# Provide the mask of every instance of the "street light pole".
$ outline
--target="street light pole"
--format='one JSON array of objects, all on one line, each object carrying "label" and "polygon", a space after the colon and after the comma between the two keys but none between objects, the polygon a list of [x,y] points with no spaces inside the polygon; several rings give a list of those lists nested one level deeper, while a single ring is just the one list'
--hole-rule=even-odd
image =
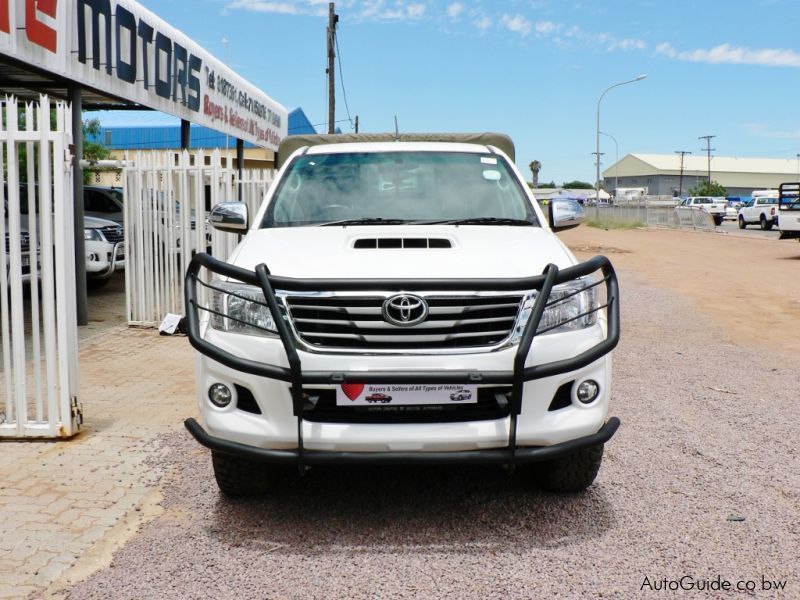
[{"label": "street light pole", "polygon": [[615,145],[615,164],[614,175],[615,179],[614,186],[615,194],[618,187],[618,164],[619,160],[618,155],[618,143],[615,137],[610,134],[600,131],[601,135],[605,135],[613,140]]},{"label": "street light pole", "polygon": [[632,79],[614,84],[605,89],[600,96],[597,103],[596,122],[596,181],[595,185],[596,191],[596,202],[599,203],[600,175],[600,108],[601,102],[606,93],[612,89],[619,86],[640,81],[646,78],[647,74],[643,74]]}]

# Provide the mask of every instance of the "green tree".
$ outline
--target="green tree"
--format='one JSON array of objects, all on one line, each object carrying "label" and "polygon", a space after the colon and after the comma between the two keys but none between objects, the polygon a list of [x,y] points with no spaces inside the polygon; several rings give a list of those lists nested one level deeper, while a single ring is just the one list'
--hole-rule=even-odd
[{"label": "green tree", "polygon": [[557,187],[554,181],[552,181],[548,183],[540,183],[537,188],[554,189]]},{"label": "green tree", "polygon": [[[101,127],[99,119],[88,119],[83,121],[83,158],[86,160],[103,160],[108,159],[111,155],[111,151],[103,144],[99,142],[101,131]],[[92,173],[88,168],[83,171],[84,183],[90,183],[91,179]]]},{"label": "green tree", "polygon": [[595,189],[590,183],[577,180],[573,180],[575,181],[565,182],[562,187],[568,189]]},{"label": "green tree", "polygon": [[[84,154],[84,160],[104,160],[111,156],[110,150],[98,141],[92,141],[100,139],[101,128],[99,119],[91,119],[83,121]],[[27,183],[27,163],[28,159],[27,144],[21,142],[17,147],[17,153],[19,181],[23,183]],[[18,118],[18,129],[23,132],[26,128],[26,114],[21,111]],[[4,180],[8,179],[6,154],[3,153],[3,170]],[[55,129],[57,116],[54,108],[51,112],[51,129]],[[84,170],[84,182],[88,184],[91,180],[91,171]],[[38,151],[34,157],[34,167],[38,169]]]},{"label": "green tree", "polygon": [[537,160],[533,160],[529,165],[529,167],[532,173],[532,187],[537,189],[539,182],[539,175],[541,168],[541,162]]},{"label": "green tree", "polygon": [[726,188],[717,182],[715,181],[708,182],[710,181],[705,180],[689,190],[688,194],[691,196],[709,196],[724,197],[728,195]]}]

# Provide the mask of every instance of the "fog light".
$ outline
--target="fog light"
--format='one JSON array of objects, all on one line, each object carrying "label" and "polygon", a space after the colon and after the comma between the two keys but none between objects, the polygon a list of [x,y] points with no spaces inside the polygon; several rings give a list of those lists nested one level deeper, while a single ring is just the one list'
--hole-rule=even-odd
[{"label": "fog light", "polygon": [[576,396],[579,401],[584,404],[589,404],[597,398],[600,390],[598,383],[593,380],[587,380],[580,383],[577,389]]},{"label": "fog light", "polygon": [[98,260],[97,255],[94,253],[88,253],[87,256],[87,261],[90,262],[94,262]]},{"label": "fog light", "polygon": [[223,408],[230,404],[232,397],[232,392],[227,386],[221,383],[215,383],[209,388],[208,395],[210,401],[216,406]]}]

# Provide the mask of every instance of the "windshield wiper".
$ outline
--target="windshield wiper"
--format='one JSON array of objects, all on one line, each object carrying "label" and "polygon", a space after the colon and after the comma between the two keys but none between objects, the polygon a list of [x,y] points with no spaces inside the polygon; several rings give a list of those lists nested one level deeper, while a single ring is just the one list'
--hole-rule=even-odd
[{"label": "windshield wiper", "polygon": [[535,225],[531,221],[520,219],[496,217],[475,217],[469,218],[446,220],[425,222],[425,224],[448,225],[501,225],[524,226],[531,226]]},{"label": "windshield wiper", "polygon": [[359,225],[398,225],[407,223],[408,221],[404,219],[372,217],[367,217],[363,218],[358,218],[341,220],[317,224],[320,226],[336,226]]}]

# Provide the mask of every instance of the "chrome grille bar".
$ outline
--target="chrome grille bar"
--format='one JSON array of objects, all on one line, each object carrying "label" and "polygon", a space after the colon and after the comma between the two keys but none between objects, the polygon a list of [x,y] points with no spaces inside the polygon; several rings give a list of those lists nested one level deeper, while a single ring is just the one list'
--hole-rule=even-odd
[{"label": "chrome grille bar", "polygon": [[384,321],[382,314],[383,302],[393,294],[363,295],[333,294],[321,292],[300,295],[282,294],[296,335],[303,342],[314,349],[387,350],[451,348],[482,348],[494,346],[508,338],[514,325],[523,295],[519,293],[481,295],[467,294],[461,295],[422,293],[429,306],[428,318],[418,325],[403,327]]}]

